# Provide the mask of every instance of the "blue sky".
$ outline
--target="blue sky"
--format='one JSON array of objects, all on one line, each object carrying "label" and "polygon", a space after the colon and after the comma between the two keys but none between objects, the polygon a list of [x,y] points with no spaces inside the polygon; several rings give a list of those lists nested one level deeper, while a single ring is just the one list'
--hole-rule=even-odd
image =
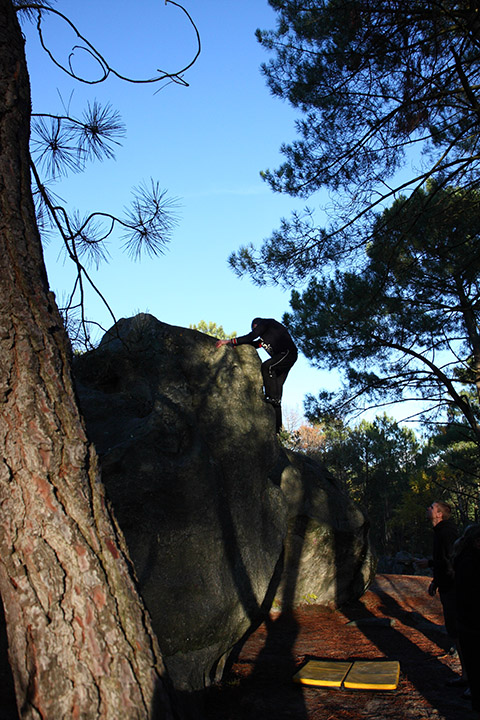
[{"label": "blue sky", "polygon": [[[98,86],[76,83],[54,66],[37,42],[34,24],[25,26],[27,59],[30,73],[34,111],[62,113],[61,97],[74,115],[80,116],[87,101],[110,102],[121,115],[128,132],[113,161],[91,164],[84,173],[63,178],[53,189],[71,207],[83,213],[98,210],[120,215],[129,202],[132,188],[152,178],[174,198],[178,198],[180,220],[165,255],[135,263],[119,250],[120,242],[109,242],[110,261],[91,273],[118,318],[148,311],[164,322],[185,327],[202,320],[215,322],[228,332],[246,333],[254,316],[281,318],[289,307],[289,292],[277,287],[255,287],[249,278],[236,278],[226,261],[231,252],[249,241],[259,245],[293,209],[302,210],[305,202],[273,193],[260,177],[260,170],[277,167],[281,160],[280,144],[294,138],[295,111],[271,95],[259,67],[269,57],[255,39],[255,28],[269,29],[275,26],[275,14],[265,0],[184,0],[185,6],[194,19],[201,36],[202,51],[196,63],[185,75],[188,87],[171,84],[157,92],[159,85],[132,85],[111,77]],[[180,9],[161,0],[146,0],[136,3],[113,0],[60,0],[53,6],[72,20],[81,32],[119,73],[142,78],[155,76],[157,69],[175,71],[189,63],[196,51],[195,34]],[[336,374],[313,369],[301,356],[285,385],[284,407],[299,411],[307,391],[314,394],[336,382]],[[71,288],[73,273],[55,241],[44,250],[50,283],[59,299]],[[47,41],[59,59],[69,53],[74,40],[65,23],[52,19],[44,24]],[[109,328],[111,324],[107,311],[93,293],[87,295],[87,316]],[[77,50],[74,59],[77,68],[93,77],[94,69],[86,53]],[[313,208],[321,204],[318,196],[307,203]]]}]

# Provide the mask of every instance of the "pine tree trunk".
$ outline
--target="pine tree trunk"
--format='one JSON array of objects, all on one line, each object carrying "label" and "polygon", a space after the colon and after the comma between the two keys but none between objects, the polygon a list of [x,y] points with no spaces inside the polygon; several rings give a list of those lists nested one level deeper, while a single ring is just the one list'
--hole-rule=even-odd
[{"label": "pine tree trunk", "polygon": [[70,373],[68,344],[54,300],[49,292],[31,193],[28,145],[30,118],[30,97],[22,37],[11,0],[0,0],[0,441],[2,456],[0,463],[0,590],[6,615],[10,657],[20,717],[47,720],[173,718],[165,671],[145,608],[137,592],[123,539],[106,506],[94,450],[89,443],[78,411]]}]

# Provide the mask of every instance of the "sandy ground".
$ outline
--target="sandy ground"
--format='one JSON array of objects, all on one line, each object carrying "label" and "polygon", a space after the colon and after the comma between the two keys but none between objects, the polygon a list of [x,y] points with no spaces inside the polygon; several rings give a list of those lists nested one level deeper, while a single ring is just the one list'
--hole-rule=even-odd
[{"label": "sandy ground", "polygon": [[[446,687],[445,681],[454,678],[459,671],[459,658],[448,653],[449,642],[443,628],[443,619],[439,600],[428,596],[427,589],[431,578],[399,575],[378,575],[374,584],[360,601],[336,611],[310,606],[301,607],[293,616],[272,615],[246,642],[223,684],[209,691],[206,717],[210,720],[358,720],[365,718],[380,720],[473,720],[479,716],[471,711],[469,701],[462,698],[463,689]],[[309,659],[347,660],[362,659],[387,659],[400,661],[401,675],[398,690],[385,692],[326,689],[292,683],[292,676]]]}]

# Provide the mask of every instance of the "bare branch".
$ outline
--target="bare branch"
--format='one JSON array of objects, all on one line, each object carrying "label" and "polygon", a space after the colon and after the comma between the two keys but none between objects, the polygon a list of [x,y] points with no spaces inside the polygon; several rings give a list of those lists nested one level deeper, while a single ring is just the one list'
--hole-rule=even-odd
[{"label": "bare branch", "polygon": [[[95,47],[82,35],[74,24],[62,13],[51,7],[48,2],[43,3],[25,2],[21,0],[17,0],[16,4],[17,10],[21,11],[31,17],[34,13],[37,18],[37,29],[42,47],[56,66],[68,75],[78,81],[91,85],[97,84],[105,81],[111,74],[126,82],[138,84],[156,83],[168,80],[184,86],[188,86],[182,75],[195,63],[201,52],[201,44],[199,32],[191,16],[183,6],[172,0],[165,0],[165,4],[171,4],[177,7],[184,13],[195,32],[197,44],[197,49],[192,60],[179,70],[172,72],[157,70],[159,74],[154,77],[142,79],[136,79],[125,76],[115,70]],[[81,44],[73,45],[68,61],[67,67],[55,58],[54,54],[48,47],[45,40],[42,25],[43,19],[49,12],[63,20],[74,32]],[[78,75],[73,68],[73,58],[77,50],[85,51],[97,64],[100,71],[99,77],[93,81]]]}]

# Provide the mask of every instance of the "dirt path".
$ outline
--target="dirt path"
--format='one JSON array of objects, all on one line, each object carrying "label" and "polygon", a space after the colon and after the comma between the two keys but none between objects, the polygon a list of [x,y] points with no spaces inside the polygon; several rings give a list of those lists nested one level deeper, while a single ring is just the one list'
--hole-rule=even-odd
[{"label": "dirt path", "polygon": [[[273,615],[247,641],[222,686],[211,690],[208,696],[206,717],[210,720],[359,720],[472,720],[478,717],[470,711],[470,702],[461,698],[463,690],[446,687],[445,680],[455,677],[459,669],[459,660],[446,652],[449,643],[443,631],[441,607],[438,598],[429,598],[427,590],[430,579],[416,576],[381,575],[361,600],[338,612],[307,605],[292,616]],[[336,660],[370,659],[400,660],[401,674],[398,690],[389,692],[333,690],[297,685],[292,682],[292,675],[310,658]]]}]

